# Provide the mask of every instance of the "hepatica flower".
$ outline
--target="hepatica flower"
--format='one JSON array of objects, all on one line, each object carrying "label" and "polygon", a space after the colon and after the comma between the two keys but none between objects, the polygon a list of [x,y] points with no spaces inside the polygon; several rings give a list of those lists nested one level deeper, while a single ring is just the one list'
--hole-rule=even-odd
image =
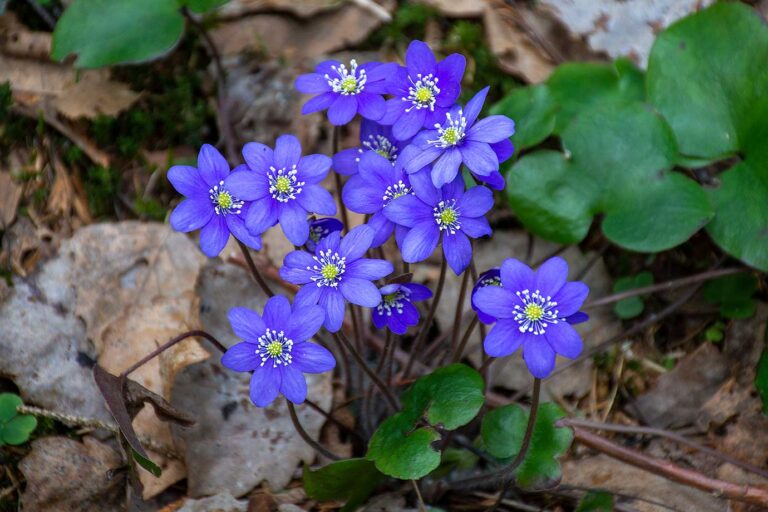
[{"label": "hepatica flower", "polygon": [[314,253],[317,243],[333,232],[339,232],[343,230],[343,223],[335,218],[322,218],[320,219],[310,221],[309,226],[309,236],[305,244],[308,251]]},{"label": "hepatica flower", "polygon": [[208,257],[215,257],[222,251],[231,234],[246,245],[257,250],[261,248],[261,238],[257,234],[253,235],[245,228],[244,219],[248,213],[250,204],[245,201],[233,176],[241,171],[236,170],[230,175],[230,168],[223,156],[212,146],[206,144],[202,146],[198,156],[198,168],[187,166],[172,166],[168,172],[168,178],[178,192],[187,197],[171,213],[170,224],[177,231],[188,232],[200,229],[200,247]]},{"label": "hepatica flower", "polygon": [[250,398],[255,405],[262,407],[269,405],[280,393],[295,404],[304,402],[307,394],[307,385],[303,373],[322,373],[335,368],[335,359],[328,350],[307,340],[316,334],[323,322],[324,313],[320,307],[311,305],[307,306],[290,305],[289,300],[282,296],[274,296],[267,301],[262,316],[248,308],[232,308],[227,315],[235,334],[245,340],[230,347],[222,358],[222,364],[233,371],[253,372],[250,384]]},{"label": "hepatica flower", "polygon": [[324,215],[333,215],[337,212],[335,202],[329,192],[319,185],[329,171],[331,160],[327,156],[316,154],[302,157],[300,144],[297,138],[291,135],[283,135],[277,139],[274,151],[266,145],[254,142],[246,144],[242,151],[248,168],[233,172],[229,179],[241,200],[252,201],[245,219],[245,225],[250,233],[261,234],[278,222],[286,236],[294,245],[301,246],[306,242],[309,236],[308,212]]},{"label": "hepatica flower", "polygon": [[280,275],[284,280],[302,286],[295,298],[295,303],[301,305],[310,305],[319,304],[325,312],[324,326],[331,332],[338,332],[343,322],[346,301],[368,308],[376,307],[381,299],[381,295],[373,282],[390,274],[393,270],[392,264],[383,260],[362,258],[370,247],[375,233],[366,224],[352,229],[342,238],[339,231],[333,232],[318,242],[314,255],[301,250],[294,251],[286,255]]},{"label": "hepatica flower", "polygon": [[514,122],[506,116],[496,115],[477,121],[488,91],[487,86],[471,99],[463,110],[460,106],[455,106],[446,113],[443,122],[435,124],[435,129],[422,131],[403,152],[404,167],[408,173],[415,173],[433,163],[431,175],[434,186],[439,187],[454,180],[462,163],[475,175],[481,178],[490,177],[499,170],[499,157],[494,149],[494,143],[498,151],[511,154],[509,138],[514,132]]},{"label": "hepatica flower", "polygon": [[398,161],[398,157],[403,149],[408,145],[411,139],[399,141],[393,137],[391,127],[382,125],[376,122],[363,119],[360,128],[360,146],[343,150],[333,156],[333,169],[341,175],[353,175],[358,173],[358,167],[362,154],[369,151],[374,152],[385,158],[394,166]]},{"label": "hepatica flower", "polygon": [[[400,167],[391,165],[387,159],[374,152],[367,152],[360,158],[359,174],[352,176],[343,187],[342,194],[342,200],[349,209],[355,212],[371,215],[367,224],[374,232],[372,247],[379,247],[388,240],[396,225],[383,214],[387,206],[395,199],[414,193],[407,176]],[[406,230],[400,227],[399,240],[405,235]]]},{"label": "hepatica flower", "polygon": [[556,354],[575,359],[582,351],[582,340],[571,324],[585,321],[589,318],[579,310],[590,290],[583,282],[567,282],[568,264],[561,258],[555,257],[545,261],[536,272],[516,259],[506,259],[500,269],[501,286],[485,286],[475,291],[473,299],[480,311],[498,320],[484,340],[484,348],[487,354],[493,357],[503,357],[513,353],[522,346],[524,359],[529,370],[535,377],[545,378],[554,370]]},{"label": "hepatica flower", "polygon": [[353,59],[346,65],[334,60],[319,63],[314,73],[305,74],[296,78],[295,87],[302,93],[318,95],[308,101],[302,108],[302,115],[318,111],[328,109],[328,119],[334,125],[345,125],[358,113],[364,118],[376,121],[382,118],[386,111],[386,103],[382,96],[388,92],[388,78],[396,71],[397,63],[382,64],[377,62],[371,62],[360,65]]},{"label": "hepatica flower", "polygon": [[409,45],[405,58],[406,67],[399,66],[391,81],[390,91],[395,97],[387,102],[387,112],[381,122],[393,125],[393,135],[400,140],[410,139],[424,127],[443,122],[446,113],[459,96],[461,81],[465,69],[466,61],[462,54],[453,54],[438,63],[428,45],[420,41],[414,41]]},{"label": "hepatica flower", "polygon": [[486,187],[476,186],[465,192],[462,179],[457,179],[438,190],[434,187],[426,173],[413,174],[411,182],[416,195],[405,195],[393,201],[383,211],[386,218],[399,225],[410,229],[403,239],[400,247],[404,261],[412,263],[421,261],[428,258],[442,238],[443,252],[448,264],[457,275],[462,273],[470,263],[472,250],[469,239],[489,235],[493,232],[484,216],[493,206],[492,192]]},{"label": "hepatica flower", "polygon": [[405,334],[409,326],[417,325],[419,321],[419,313],[413,302],[422,301],[432,297],[432,292],[425,286],[414,283],[406,283],[402,284],[388,284],[380,289],[381,301],[372,311],[372,320],[375,326],[380,329],[386,326],[394,333],[400,335]]},{"label": "hepatica flower", "polygon": [[471,306],[477,315],[479,320],[485,324],[490,324],[495,322],[497,319],[485,313],[478,308],[475,301],[475,296],[477,291],[487,286],[502,286],[499,268],[493,268],[481,273],[477,281],[473,287],[471,299]]}]

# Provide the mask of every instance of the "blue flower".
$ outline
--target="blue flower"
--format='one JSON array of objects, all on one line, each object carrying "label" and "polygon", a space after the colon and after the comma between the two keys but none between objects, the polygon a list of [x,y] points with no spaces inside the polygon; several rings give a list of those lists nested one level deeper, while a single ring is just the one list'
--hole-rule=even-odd
[{"label": "blue flower", "polygon": [[200,149],[197,168],[189,166],[172,166],[166,175],[177,191],[187,197],[174,210],[170,217],[170,224],[177,231],[188,232],[200,229],[200,247],[208,257],[216,257],[225,246],[231,234],[246,245],[257,250],[261,249],[261,239],[259,234],[252,235],[246,228],[244,220],[248,213],[250,205],[241,194],[238,185],[231,180],[240,167],[230,174],[230,168],[223,156],[212,146],[206,144]]},{"label": "blue flower", "polygon": [[305,244],[306,249],[310,252],[314,253],[317,243],[333,232],[339,232],[343,230],[343,223],[335,218],[320,218],[322,219],[311,220],[309,224],[309,237]]},{"label": "blue flower", "polygon": [[489,356],[500,357],[511,355],[522,345],[524,359],[531,374],[538,378],[547,377],[555,367],[555,355],[559,354],[572,359],[578,357],[584,347],[580,336],[571,324],[585,321],[589,318],[579,310],[590,290],[583,282],[567,282],[568,265],[562,258],[553,257],[542,264],[536,272],[516,259],[508,259],[503,262],[500,271],[501,286],[488,286],[478,289],[473,295],[473,300],[478,310],[498,320],[484,340],[484,349]]},{"label": "blue flower", "polygon": [[379,330],[386,325],[393,333],[401,335],[406,333],[409,326],[417,325],[420,317],[418,310],[412,303],[432,298],[432,292],[425,286],[414,283],[406,283],[404,284],[389,284],[380,288],[381,300],[377,307],[372,310],[372,321]]},{"label": "blue flower", "polygon": [[306,305],[319,304],[325,311],[325,320],[323,324],[329,332],[337,332],[342,326],[346,301],[368,308],[376,307],[382,298],[374,282],[390,274],[393,270],[392,264],[383,260],[362,258],[373,242],[374,231],[363,224],[352,229],[342,238],[339,232],[333,232],[318,243],[314,255],[300,250],[294,251],[286,255],[283,266],[280,270],[280,277],[291,283],[302,285],[295,299],[295,304]]},{"label": "blue flower", "polygon": [[315,72],[299,76],[294,84],[301,93],[319,94],[308,101],[302,108],[302,115],[318,111],[328,109],[328,118],[332,125],[344,125],[351,121],[357,113],[367,119],[376,121],[382,118],[386,111],[386,103],[382,96],[388,92],[388,78],[396,71],[397,63],[382,64],[375,61],[359,65],[354,59],[350,61],[349,67],[335,60],[325,61],[317,65]]},{"label": "blue flower", "polygon": [[471,307],[476,313],[480,321],[486,324],[494,323],[497,319],[485,313],[478,308],[475,302],[475,295],[478,290],[487,286],[502,286],[499,268],[492,268],[480,274],[477,281],[473,287],[471,299]]},{"label": "blue flower", "polygon": [[274,151],[264,144],[253,142],[245,145],[242,152],[248,166],[231,174],[229,182],[242,200],[253,201],[244,220],[249,233],[260,234],[279,222],[284,234],[294,245],[301,246],[306,242],[309,236],[308,212],[324,215],[335,215],[337,206],[329,192],[319,185],[330,169],[331,159],[325,155],[315,154],[302,157],[300,144],[297,138],[291,135],[283,135],[277,139]]},{"label": "blue flower", "polygon": [[401,157],[407,173],[416,173],[426,166],[433,163],[431,175],[434,186],[439,187],[454,180],[463,162],[475,176],[482,177],[491,176],[499,170],[499,158],[492,144],[504,144],[498,150],[506,155],[510,148],[509,138],[514,132],[514,122],[506,116],[495,115],[476,122],[488,91],[487,86],[468,102],[465,109],[456,106],[446,113],[443,125],[435,124],[436,129],[422,131],[414,139],[411,145],[404,149]]},{"label": "blue flower", "polygon": [[281,393],[294,404],[303,403],[307,394],[307,385],[303,373],[321,373],[332,370],[336,364],[333,356],[325,347],[306,341],[316,334],[323,322],[324,313],[320,307],[311,305],[307,306],[293,305],[283,296],[274,296],[268,300],[264,308],[263,316],[247,308],[232,308],[227,315],[235,334],[245,340],[230,347],[222,358],[222,364],[230,370],[253,373],[250,383],[250,399],[258,407],[266,407]]},{"label": "blue flower", "polygon": [[468,267],[471,260],[472,248],[468,237],[475,238],[489,235],[493,232],[484,216],[493,206],[493,194],[487,187],[476,186],[465,192],[461,177],[439,189],[433,186],[427,171],[411,175],[411,182],[415,195],[405,195],[391,202],[383,211],[384,215],[394,223],[411,229],[403,239],[400,247],[404,261],[412,263],[424,260],[430,256],[442,237],[443,252],[448,264],[458,276]]},{"label": "blue flower", "polygon": [[387,112],[380,123],[393,125],[392,133],[398,140],[412,139],[423,127],[432,126],[443,121],[448,110],[459,97],[462,77],[466,66],[466,58],[460,54],[452,54],[440,62],[437,62],[429,46],[421,41],[412,41],[408,48],[405,58],[406,67],[400,66],[391,81],[390,91],[395,98],[387,101]]},{"label": "blue flower", "polygon": [[[408,194],[413,194],[408,178],[400,167],[391,165],[386,159],[374,152],[367,152],[360,158],[359,174],[352,176],[343,187],[342,194],[342,200],[349,209],[355,212],[372,215],[366,224],[373,229],[374,233],[372,247],[379,247],[387,241],[396,225],[386,217],[383,212],[393,200]],[[397,233],[398,240],[402,240],[408,230],[401,226]]]},{"label": "blue flower", "polygon": [[361,146],[342,150],[333,156],[333,169],[338,173],[344,175],[353,175],[358,173],[358,165],[363,152],[372,151],[387,159],[392,165],[396,164],[400,152],[409,144],[410,140],[399,141],[392,136],[391,126],[385,126],[375,122],[363,119],[360,128],[360,138]]}]

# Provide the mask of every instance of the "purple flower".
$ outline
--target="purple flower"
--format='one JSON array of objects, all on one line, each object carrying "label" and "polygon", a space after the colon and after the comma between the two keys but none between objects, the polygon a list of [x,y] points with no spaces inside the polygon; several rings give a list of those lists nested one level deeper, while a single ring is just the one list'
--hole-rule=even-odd
[{"label": "purple flower", "polygon": [[372,310],[372,319],[375,326],[380,329],[386,325],[393,333],[401,335],[406,333],[409,326],[417,325],[419,321],[419,313],[413,302],[422,301],[432,297],[432,292],[425,286],[414,283],[406,283],[404,284],[389,284],[379,289],[381,301],[376,308]]},{"label": "purple flower", "polygon": [[388,80],[395,71],[398,64],[393,63],[383,64],[376,62],[371,62],[360,65],[353,59],[348,67],[335,60],[325,61],[317,65],[315,72],[299,76],[294,84],[301,93],[319,94],[308,101],[302,108],[302,114],[307,114],[328,108],[328,118],[332,125],[343,125],[351,121],[358,112],[364,118],[376,121],[382,118],[386,111],[386,103],[382,96],[388,92]]},{"label": "purple flower", "polygon": [[343,223],[335,218],[320,218],[309,222],[309,236],[305,244],[306,249],[310,252],[314,252],[316,248],[316,244],[333,232],[339,232],[343,230]]},{"label": "purple flower", "polygon": [[234,308],[229,311],[228,318],[236,335],[245,340],[230,347],[222,357],[221,364],[230,369],[241,372],[254,371],[250,383],[250,399],[258,407],[266,407],[281,393],[294,404],[303,403],[307,394],[307,385],[303,373],[322,373],[335,368],[335,360],[332,354],[322,346],[306,341],[316,334],[323,322],[324,313],[320,307],[311,305],[307,306],[291,305],[284,296],[274,296],[268,300],[264,308],[263,316],[247,308]]},{"label": "purple flower", "polygon": [[360,128],[360,138],[361,146],[342,150],[333,156],[333,169],[341,175],[353,175],[358,173],[358,164],[363,153],[369,151],[375,152],[390,161],[392,165],[396,164],[399,152],[409,144],[410,140],[399,141],[393,137],[391,127],[382,125],[376,122],[363,119]]},{"label": "purple flower", "polygon": [[243,222],[248,213],[250,205],[243,197],[237,183],[232,181],[240,166],[231,175],[229,165],[220,153],[212,146],[206,144],[200,149],[197,168],[189,166],[172,166],[167,173],[169,180],[177,191],[187,197],[171,213],[170,224],[177,231],[188,232],[200,229],[200,247],[208,257],[216,257],[225,246],[231,234],[246,245],[257,250],[261,249],[261,239],[259,235],[251,235]]},{"label": "purple flower", "polygon": [[419,262],[429,257],[442,237],[443,251],[448,264],[457,275],[462,273],[470,263],[472,252],[471,244],[468,237],[475,238],[492,234],[492,230],[484,216],[493,206],[493,194],[487,187],[475,186],[465,192],[463,181],[460,177],[439,189],[435,188],[426,172],[411,175],[411,182],[415,195],[405,195],[391,202],[383,211],[385,216],[394,223],[411,229],[399,245],[405,262]]},{"label": "purple flower", "polygon": [[448,110],[454,104],[460,93],[461,80],[466,66],[465,56],[458,54],[452,54],[438,63],[428,45],[420,41],[411,41],[405,56],[406,67],[399,66],[390,83],[390,92],[395,98],[387,101],[387,112],[381,121],[382,124],[393,125],[392,132],[397,139],[402,140],[409,139],[416,135],[423,127],[432,126],[443,121]]},{"label": "purple flower", "polygon": [[336,204],[329,192],[319,185],[328,173],[331,163],[330,157],[318,154],[301,157],[301,147],[297,138],[291,135],[283,135],[277,139],[274,151],[264,144],[253,142],[245,145],[242,152],[248,166],[232,173],[229,180],[241,199],[252,202],[245,218],[245,225],[250,233],[261,234],[278,222],[287,238],[295,245],[300,246],[306,242],[309,236],[308,212],[333,216],[336,212]]},{"label": "purple flower", "polygon": [[436,129],[423,131],[415,137],[411,145],[403,150],[402,158],[404,167],[409,174],[417,172],[427,165],[433,164],[431,174],[434,185],[439,187],[454,180],[462,163],[475,175],[479,177],[490,176],[499,170],[499,157],[494,149],[494,144],[502,144],[496,148],[503,156],[510,152],[510,145],[507,140],[514,132],[514,122],[506,116],[500,115],[491,116],[476,122],[488,91],[487,86],[471,99],[463,110],[458,104],[445,114],[443,125],[435,124]]},{"label": "purple flower", "polygon": [[568,265],[562,258],[553,257],[542,264],[535,273],[526,265],[515,259],[506,259],[500,269],[501,286],[486,286],[476,291],[473,298],[476,305],[482,312],[496,319],[496,324],[484,339],[484,348],[487,354],[493,357],[502,357],[514,353],[519,347],[523,346],[523,357],[530,372],[537,378],[547,377],[554,369],[556,353],[572,359],[578,357],[582,350],[582,340],[571,324],[585,321],[589,318],[579,310],[590,290],[583,282],[567,282]]},{"label": "purple flower", "polygon": [[[386,217],[383,212],[393,200],[408,194],[413,194],[408,178],[400,167],[391,165],[387,159],[374,152],[365,152],[360,159],[359,174],[352,176],[343,187],[342,194],[342,200],[349,209],[355,212],[371,215],[367,225],[373,229],[374,233],[372,247],[379,247],[387,241],[396,225]],[[402,240],[408,230],[400,225],[398,229],[398,239]]]},{"label": "purple flower", "polygon": [[497,319],[481,311],[477,306],[475,300],[475,295],[478,290],[487,286],[502,286],[499,268],[492,268],[480,274],[480,275],[472,290],[471,303],[471,307],[476,313],[479,320],[485,324],[489,324],[494,323]]},{"label": "purple flower", "polygon": [[279,274],[284,280],[302,286],[295,298],[295,303],[299,305],[310,305],[319,304],[325,311],[324,325],[329,332],[337,332],[342,326],[346,301],[368,308],[377,307],[382,297],[373,281],[384,277],[393,271],[392,264],[383,260],[362,258],[370,247],[375,233],[366,224],[352,229],[342,238],[340,232],[333,232],[317,244],[314,256],[304,251],[298,250],[287,254]]}]

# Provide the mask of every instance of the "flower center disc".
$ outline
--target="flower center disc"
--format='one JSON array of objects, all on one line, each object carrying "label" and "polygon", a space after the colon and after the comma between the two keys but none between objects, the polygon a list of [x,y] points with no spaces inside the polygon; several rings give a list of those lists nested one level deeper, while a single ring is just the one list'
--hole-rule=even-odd
[{"label": "flower center disc", "polygon": [[433,93],[431,89],[427,87],[421,87],[417,89],[415,96],[418,102],[425,104],[429,103],[433,97]]},{"label": "flower center disc", "polygon": [[442,138],[444,143],[448,145],[455,145],[458,141],[458,134],[456,129],[452,127],[448,127],[444,132]]},{"label": "flower center disc", "polygon": [[284,194],[290,191],[291,187],[291,183],[289,178],[285,176],[279,176],[276,180],[275,187],[277,191]]},{"label": "flower center disc", "polygon": [[544,309],[537,304],[530,303],[525,307],[524,314],[527,319],[531,321],[536,321],[540,320],[544,315]]},{"label": "flower center disc", "polygon": [[216,201],[219,207],[226,210],[230,209],[233,205],[233,199],[230,193],[226,191],[222,191],[217,195]]},{"label": "flower center disc", "polygon": [[344,92],[348,93],[352,93],[356,92],[357,86],[357,81],[355,77],[351,76],[346,76],[341,82],[341,88]]},{"label": "flower center disc", "polygon": [[282,355],[283,349],[283,344],[278,341],[274,341],[269,343],[266,348],[266,352],[272,357],[277,357]]},{"label": "flower center disc", "polygon": [[456,222],[457,218],[457,214],[453,208],[447,208],[440,213],[440,220],[443,225],[450,225]]},{"label": "flower center disc", "polygon": [[336,278],[339,274],[339,268],[335,265],[328,263],[322,267],[321,274],[325,280],[332,280]]}]

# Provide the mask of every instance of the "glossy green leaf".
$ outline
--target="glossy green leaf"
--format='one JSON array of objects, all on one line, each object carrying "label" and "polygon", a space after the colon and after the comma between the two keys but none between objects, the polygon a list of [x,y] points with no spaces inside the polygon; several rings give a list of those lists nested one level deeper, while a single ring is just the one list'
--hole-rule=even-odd
[{"label": "glossy green leaf", "polygon": [[160,477],[162,473],[162,469],[150,459],[144,456],[137,451],[131,447],[129,447],[133,458],[140,466],[151,473],[154,477]]},{"label": "glossy green leaf", "polygon": [[703,295],[706,301],[719,306],[721,315],[727,318],[748,318],[754,314],[756,305],[752,297],[757,290],[757,279],[751,274],[737,274],[720,278],[707,282],[703,289]]},{"label": "glossy green leaf", "polygon": [[[555,403],[540,403],[528,451],[522,463],[516,471],[516,485],[523,488],[536,489],[552,488],[560,481],[562,474],[558,458],[564,454],[573,442],[573,431],[569,428],[556,426],[556,422],[566,415]],[[495,457],[502,459],[510,459],[519,452],[527,425],[529,413],[516,404],[510,404],[486,413],[481,426],[481,434],[486,450]]]},{"label": "glossy green leaf", "polygon": [[620,59],[612,64],[584,63],[566,63],[558,67],[547,81],[547,85],[558,108],[555,133],[561,133],[576,116],[593,108],[613,104],[622,104],[643,101],[645,97],[643,74],[628,59]]},{"label": "glossy green leaf", "polygon": [[511,139],[517,151],[537,144],[552,134],[555,124],[557,106],[552,97],[549,88],[544,84],[534,86],[517,88],[490,108],[490,113],[505,115],[515,121],[515,133]]},{"label": "glossy green leaf", "polygon": [[[628,276],[617,279],[614,284],[612,292],[617,293],[643,287],[653,284],[653,275],[646,271],[633,276]],[[644,302],[641,296],[635,296],[617,302],[614,306],[614,311],[619,318],[624,319],[628,319],[636,317],[640,315],[644,308]]]},{"label": "glossy green leaf", "polygon": [[366,458],[374,462],[378,470],[387,475],[402,479],[419,479],[439,467],[441,455],[432,445],[441,437],[435,426],[448,430],[452,430],[466,424],[476,416],[484,401],[484,384],[479,372],[462,364],[454,364],[435,371],[431,374],[419,378],[403,396],[403,410],[384,421],[376,431],[369,442]]},{"label": "glossy green leaf", "polygon": [[188,7],[192,11],[196,13],[205,13],[226,3],[230,0],[181,0],[181,4]]},{"label": "glossy green leaf", "polygon": [[613,496],[607,492],[593,491],[588,491],[580,501],[574,512],[612,512],[614,509],[614,503]]},{"label": "glossy green leaf", "polygon": [[11,393],[2,393],[0,396],[0,447],[4,444],[15,445],[19,445],[25,443],[37,426],[37,420],[33,415],[18,414],[17,408],[24,403],[19,396]]},{"label": "glossy green leaf", "polygon": [[91,68],[124,63],[132,63],[148,61],[167,53],[180,40],[184,27],[184,20],[179,10],[179,3],[175,0],[75,0],[64,12],[57,24],[53,35],[52,58],[62,60],[71,54],[77,54],[76,67]]},{"label": "glossy green leaf", "polygon": [[371,461],[364,459],[356,458],[336,461],[314,471],[305,465],[303,473],[303,486],[308,496],[313,499],[321,501],[346,501],[345,505],[340,511],[345,512],[351,512],[363,503],[384,478]]}]

